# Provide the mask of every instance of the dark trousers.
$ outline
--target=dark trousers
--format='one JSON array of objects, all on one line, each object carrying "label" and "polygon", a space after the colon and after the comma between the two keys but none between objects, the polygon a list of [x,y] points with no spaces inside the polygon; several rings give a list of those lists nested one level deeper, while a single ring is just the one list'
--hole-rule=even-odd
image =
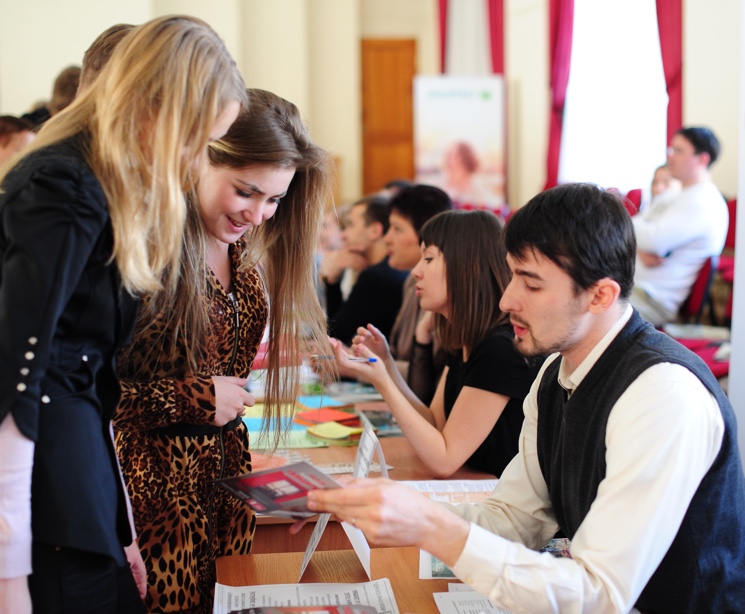
[{"label": "dark trousers", "polygon": [[146,611],[128,565],[120,568],[111,557],[93,553],[41,544],[34,542],[32,549],[32,574],[28,579],[34,614],[141,614]]}]

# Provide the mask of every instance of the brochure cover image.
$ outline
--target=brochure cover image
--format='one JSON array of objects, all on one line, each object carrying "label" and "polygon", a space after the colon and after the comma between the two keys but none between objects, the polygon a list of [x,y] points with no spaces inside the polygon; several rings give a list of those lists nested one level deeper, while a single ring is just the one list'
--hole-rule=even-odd
[{"label": "brochure cover image", "polygon": [[338,482],[308,462],[303,461],[297,463],[250,474],[219,480],[218,484],[245,502],[258,513],[268,515],[299,519],[310,517],[318,513],[307,509],[307,493],[311,490],[343,487]]}]

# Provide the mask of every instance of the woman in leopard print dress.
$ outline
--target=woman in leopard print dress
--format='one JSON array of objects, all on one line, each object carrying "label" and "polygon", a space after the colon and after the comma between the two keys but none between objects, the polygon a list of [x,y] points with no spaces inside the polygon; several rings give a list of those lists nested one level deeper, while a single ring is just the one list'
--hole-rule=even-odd
[{"label": "woman in leopard print dress", "polygon": [[121,355],[119,370],[124,394],[115,418],[117,448],[132,502],[139,543],[148,571],[148,609],[157,612],[212,612],[216,556],[249,553],[256,521],[250,508],[214,485],[215,479],[251,471],[248,431],[241,419],[244,404],[252,405],[255,399],[243,388],[268,321],[267,414],[277,417],[281,404],[293,400],[297,382],[296,370],[280,369],[280,338],[282,358],[301,354],[300,327],[316,343],[325,344],[325,321],[313,286],[314,251],[325,206],[331,203],[330,156],[312,143],[295,105],[263,90],[249,90],[249,103],[224,138],[210,145],[209,162],[201,172],[187,221],[180,275],[164,282],[178,284],[176,304],[163,302],[164,292],[144,300],[133,342]]}]

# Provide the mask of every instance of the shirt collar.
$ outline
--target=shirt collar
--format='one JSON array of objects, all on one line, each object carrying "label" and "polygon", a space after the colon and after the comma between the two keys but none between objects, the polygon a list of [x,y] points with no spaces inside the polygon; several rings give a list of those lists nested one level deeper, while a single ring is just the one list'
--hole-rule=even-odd
[{"label": "shirt collar", "polygon": [[629,304],[624,312],[621,316],[594,347],[576,369],[572,372],[568,374],[566,364],[563,358],[559,369],[558,380],[559,384],[566,390],[569,396],[579,386],[584,378],[617,335],[630,319],[633,312],[633,307]]}]

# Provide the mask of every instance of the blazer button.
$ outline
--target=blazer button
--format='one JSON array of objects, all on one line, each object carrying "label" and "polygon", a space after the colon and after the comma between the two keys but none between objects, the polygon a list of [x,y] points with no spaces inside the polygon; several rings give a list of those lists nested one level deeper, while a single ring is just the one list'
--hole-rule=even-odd
[{"label": "blazer button", "polygon": [[16,387],[19,392],[21,392],[25,391],[27,387],[26,384],[21,382],[22,383],[17,384],[17,387]]},{"label": "blazer button", "polygon": [[86,362],[88,361],[88,357],[87,355],[83,355],[82,357],[82,361]]},{"label": "blazer button", "polygon": [[27,360],[32,360],[35,356],[35,354],[33,352],[29,351],[25,353],[24,356]]},{"label": "blazer button", "polygon": [[25,367],[24,367],[20,369],[20,371],[21,375],[26,376],[28,375],[30,371],[29,368]]},{"label": "blazer button", "polygon": [[50,402],[51,398],[47,395],[43,395],[41,398],[41,402],[45,404],[51,403]]},{"label": "blazer button", "polygon": [[31,345],[37,345],[35,344],[39,341],[38,340],[37,338],[32,336],[28,339],[28,343]]}]

